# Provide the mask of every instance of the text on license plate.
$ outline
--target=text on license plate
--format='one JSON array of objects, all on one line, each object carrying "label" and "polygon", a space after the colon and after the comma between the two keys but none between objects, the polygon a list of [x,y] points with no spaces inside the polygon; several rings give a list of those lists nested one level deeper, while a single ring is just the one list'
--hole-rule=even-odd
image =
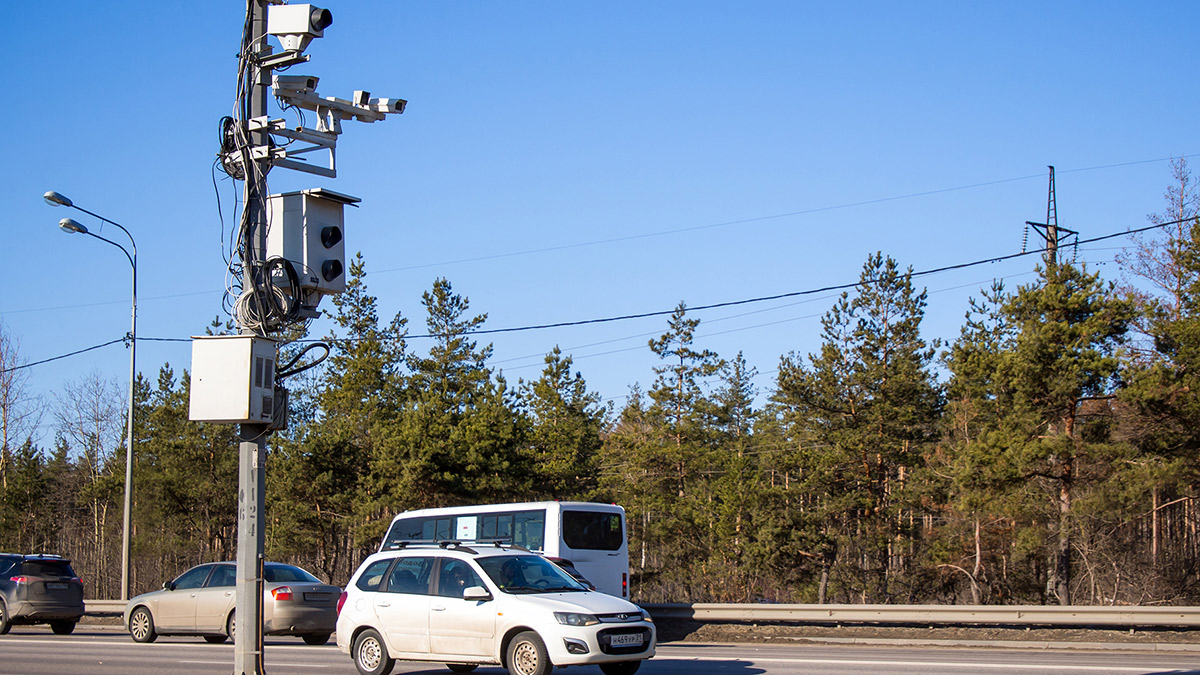
[{"label": "text on license plate", "polygon": [[50,590],[65,590],[68,588],[68,584],[64,582],[46,582],[46,588]]},{"label": "text on license plate", "polygon": [[331,594],[324,592],[306,592],[304,595],[304,599],[308,601],[327,601],[331,599]]},{"label": "text on license plate", "polygon": [[643,644],[643,635],[639,633],[637,634],[622,634],[612,635],[610,638],[610,645],[615,647],[622,646],[633,646]]}]

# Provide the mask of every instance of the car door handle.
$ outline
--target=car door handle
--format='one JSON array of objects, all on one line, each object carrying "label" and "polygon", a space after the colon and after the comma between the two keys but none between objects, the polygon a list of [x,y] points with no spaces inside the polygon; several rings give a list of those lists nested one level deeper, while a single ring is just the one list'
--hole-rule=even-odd
[{"label": "car door handle", "polygon": [[445,611],[447,607],[443,606],[434,606],[430,608],[433,611]]},{"label": "car door handle", "polygon": [[225,597],[228,597],[232,595],[233,593],[228,591],[224,593]]},{"label": "car door handle", "polygon": [[390,607],[390,603],[388,602],[377,602],[376,605],[378,607]]}]

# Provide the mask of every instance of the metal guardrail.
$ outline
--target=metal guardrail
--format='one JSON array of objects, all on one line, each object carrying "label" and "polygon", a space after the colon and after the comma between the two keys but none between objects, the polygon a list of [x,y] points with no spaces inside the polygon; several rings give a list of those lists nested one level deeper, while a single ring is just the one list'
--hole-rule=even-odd
[{"label": "metal guardrail", "polygon": [[[836,605],[711,603],[691,604],[641,604],[656,619],[692,620],[702,622],[736,621],[743,622],[941,624],[1135,627],[1148,626],[1200,627],[1200,607],[1106,606],[999,605],[995,606],[961,605]],[[85,600],[86,613],[90,615],[121,615],[127,603],[119,600]]]},{"label": "metal guardrail", "polygon": [[1153,626],[1200,627],[1200,607],[1094,606],[1048,606],[1032,605],[1011,606],[945,605],[813,605],[791,604],[641,604],[657,620],[681,619],[703,622],[735,621],[836,623],[942,624],[1069,626],[1103,626],[1126,627]]},{"label": "metal guardrail", "polygon": [[121,615],[127,603],[121,600],[85,600],[85,613],[88,615]]}]

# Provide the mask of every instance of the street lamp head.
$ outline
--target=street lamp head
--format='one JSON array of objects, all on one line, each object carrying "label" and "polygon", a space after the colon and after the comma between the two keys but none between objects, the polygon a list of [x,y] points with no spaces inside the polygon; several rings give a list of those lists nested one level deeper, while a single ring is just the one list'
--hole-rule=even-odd
[{"label": "street lamp head", "polygon": [[89,232],[85,226],[78,222],[70,218],[64,218],[59,221],[59,226],[64,232],[71,233],[79,233],[88,234]]},{"label": "street lamp head", "polygon": [[55,206],[61,205],[62,206],[72,207],[73,203],[69,198],[54,191],[48,191],[44,193],[43,198],[48,204]]}]

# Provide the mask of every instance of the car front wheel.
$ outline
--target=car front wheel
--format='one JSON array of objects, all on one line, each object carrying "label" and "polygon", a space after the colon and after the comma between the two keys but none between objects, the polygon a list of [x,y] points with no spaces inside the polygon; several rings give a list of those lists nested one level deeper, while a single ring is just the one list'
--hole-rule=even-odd
[{"label": "car front wheel", "polygon": [[388,675],[394,667],[394,661],[389,655],[385,644],[379,633],[371,628],[362,632],[356,639],[353,646],[352,653],[358,672],[362,675]]},{"label": "car front wheel", "polygon": [[153,642],[157,637],[154,626],[154,622],[150,611],[144,607],[139,607],[130,615],[129,626],[129,631],[132,638],[135,642],[144,643]]},{"label": "car front wheel", "polygon": [[547,675],[553,668],[545,645],[536,632],[526,631],[515,636],[508,646],[507,655],[507,667],[511,675]]},{"label": "car front wheel", "polygon": [[6,604],[2,601],[0,601],[0,636],[9,633],[12,624],[8,614]]}]

